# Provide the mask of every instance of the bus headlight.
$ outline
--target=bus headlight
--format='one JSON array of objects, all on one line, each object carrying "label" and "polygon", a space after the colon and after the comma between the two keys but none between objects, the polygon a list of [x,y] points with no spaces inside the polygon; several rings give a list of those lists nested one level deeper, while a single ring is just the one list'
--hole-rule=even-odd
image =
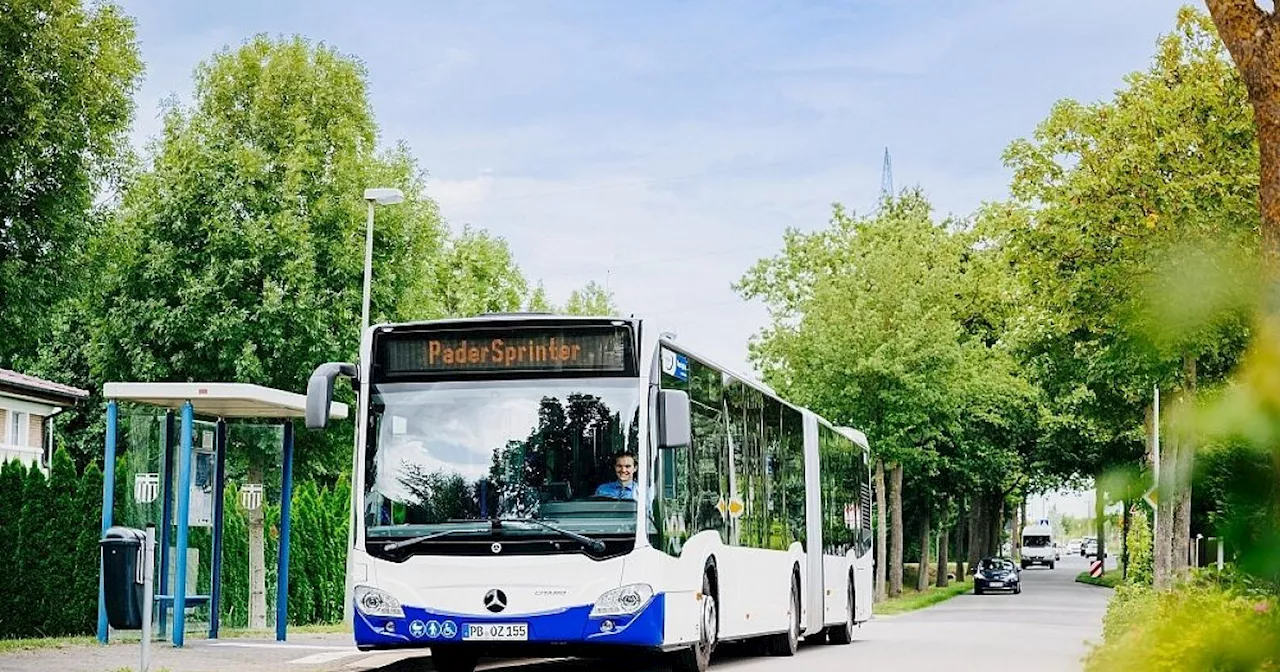
[{"label": "bus headlight", "polygon": [[653,597],[653,589],[649,584],[639,583],[624,586],[604,592],[597,600],[590,614],[591,618],[628,615],[634,614],[645,608]]},{"label": "bus headlight", "polygon": [[368,586],[356,586],[354,590],[354,598],[361,612],[367,615],[391,618],[404,618],[404,612],[398,600],[388,592]]}]

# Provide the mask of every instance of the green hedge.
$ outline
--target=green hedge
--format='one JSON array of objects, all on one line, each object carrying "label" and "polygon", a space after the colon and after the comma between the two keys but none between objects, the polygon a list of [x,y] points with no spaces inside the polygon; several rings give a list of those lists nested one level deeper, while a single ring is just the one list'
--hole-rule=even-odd
[{"label": "green hedge", "polygon": [[98,547],[101,525],[101,471],[94,465],[78,476],[67,453],[60,451],[55,456],[49,478],[35,468],[29,469],[17,462],[6,462],[0,469],[0,558],[6,559],[6,568],[0,575],[0,638],[60,636],[91,633],[95,630],[97,615]]},{"label": "green hedge", "polygon": [[[102,485],[102,472],[95,463],[78,475],[67,452],[56,451],[49,477],[13,461],[0,465],[0,557],[6,560],[5,570],[0,573],[0,639],[85,635],[96,632]],[[299,482],[294,491],[292,514],[289,602],[289,622],[298,626],[341,621],[350,491],[345,481],[332,488],[322,488],[311,482]],[[234,489],[227,487],[224,514],[223,581],[222,617],[225,628],[243,627],[247,622],[248,578],[246,518]],[[275,614],[274,584],[279,534],[279,504],[266,506],[265,554],[268,588],[268,616]],[[191,547],[209,549],[208,529],[192,529]],[[212,563],[201,560],[198,580],[201,592],[207,590]],[[133,487],[124,477],[124,469],[117,468],[117,490]]]},{"label": "green hedge", "polygon": [[1090,672],[1146,672],[1150,670],[1190,671],[1213,670],[1280,670],[1280,605],[1273,596],[1254,594],[1207,580],[1198,580],[1182,584],[1175,591],[1163,592],[1136,585],[1118,585],[1104,620],[1104,641],[1089,653],[1085,668]]}]

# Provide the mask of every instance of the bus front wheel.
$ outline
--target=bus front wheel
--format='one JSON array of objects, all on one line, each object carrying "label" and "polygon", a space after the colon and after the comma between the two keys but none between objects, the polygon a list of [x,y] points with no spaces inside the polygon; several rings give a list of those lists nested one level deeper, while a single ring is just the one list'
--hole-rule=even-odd
[{"label": "bus front wheel", "polygon": [[718,637],[718,606],[710,574],[706,573],[703,578],[700,617],[700,639],[692,646],[674,653],[670,660],[672,672],[706,672],[710,664],[710,658]]}]

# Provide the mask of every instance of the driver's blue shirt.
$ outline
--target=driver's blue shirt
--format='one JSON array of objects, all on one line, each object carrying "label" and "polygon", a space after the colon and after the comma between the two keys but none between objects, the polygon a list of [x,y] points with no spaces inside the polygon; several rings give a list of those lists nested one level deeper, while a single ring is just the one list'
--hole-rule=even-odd
[{"label": "driver's blue shirt", "polygon": [[607,497],[623,500],[627,499],[636,500],[636,493],[635,480],[628,485],[624,485],[619,481],[601,484],[595,491],[594,496]]}]

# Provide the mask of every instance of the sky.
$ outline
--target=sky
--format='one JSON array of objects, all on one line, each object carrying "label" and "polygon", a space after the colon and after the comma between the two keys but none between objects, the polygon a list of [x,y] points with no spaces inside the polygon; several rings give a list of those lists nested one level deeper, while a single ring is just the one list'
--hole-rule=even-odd
[{"label": "sky", "polygon": [[1179,2],[1168,0],[1076,0],[1069,2],[990,0],[950,3],[907,0],[649,1],[393,1],[374,4],[319,1],[185,3],[123,0],[124,11],[135,18],[146,71],[132,138],[140,146],[160,131],[159,102],[169,96],[190,100],[192,69],[201,61],[258,33],[305,36],[363,61],[383,146],[404,141],[429,173],[428,190],[453,228],[480,227],[506,239],[527,278],[543,281],[554,302],[591,280],[608,286],[623,312],[647,319],[702,354],[749,375],[748,340],[769,321],[763,305],[745,301],[731,288],[757,260],[777,253],[786,228],[810,231],[826,227],[833,201],[864,213],[878,200],[885,149],[890,152],[894,187],[922,186],[941,216],[966,216],[982,203],[1006,198],[1010,175],[1000,156],[1011,140],[1030,135],[1057,99],[1100,100],[1122,87],[1124,74],[1147,67],[1158,37],[1172,29]]},{"label": "sky", "polygon": [[1168,0],[1080,0],[1064,3],[993,0],[953,3],[876,0],[652,2],[381,2],[376,8],[324,1],[182,3],[124,0],[124,10],[135,18],[146,71],[132,139],[140,146],[160,131],[159,104],[166,96],[190,100],[192,69],[201,61],[256,34],[303,35],[363,61],[384,146],[404,140],[429,174],[428,189],[453,227],[479,226],[505,238],[526,275],[543,281],[554,301],[592,280],[609,286],[623,312],[650,319],[718,362],[750,373],[746,343],[769,319],[762,304],[744,301],[731,287],[758,259],[776,254],[787,227],[810,231],[826,226],[833,201],[865,213],[879,195],[884,150],[890,150],[894,188],[921,185],[941,215],[966,215],[983,202],[1006,198],[1009,175],[1000,158],[1009,141],[1029,135],[1057,99],[1097,100],[1111,95],[1127,72],[1146,67],[1159,34],[1171,30],[1179,3]]}]

